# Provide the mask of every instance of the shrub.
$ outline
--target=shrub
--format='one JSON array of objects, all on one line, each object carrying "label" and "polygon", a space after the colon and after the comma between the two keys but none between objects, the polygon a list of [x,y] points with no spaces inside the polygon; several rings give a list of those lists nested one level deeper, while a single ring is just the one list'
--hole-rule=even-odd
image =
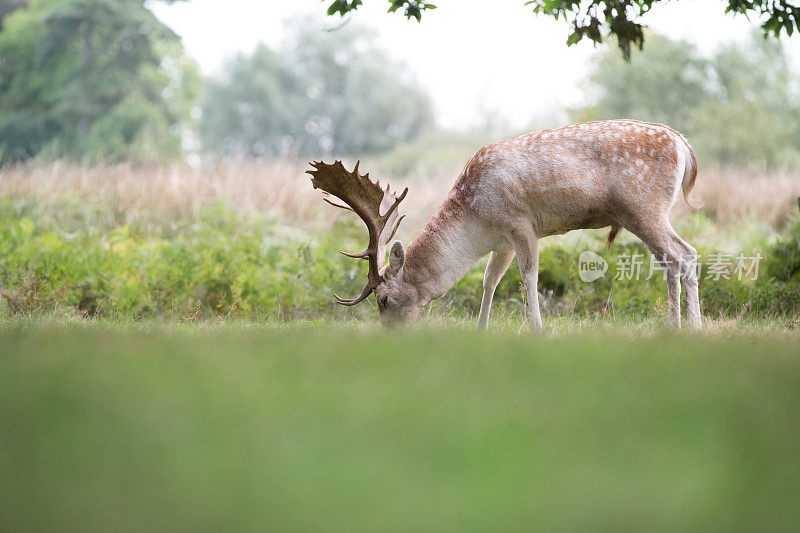
[{"label": "shrub", "polygon": [[190,319],[212,316],[298,318],[329,313],[334,309],[330,292],[351,293],[361,289],[361,266],[335,252],[343,244],[357,246],[353,241],[361,234],[348,225],[314,240],[295,229],[279,225],[265,216],[246,218],[221,202],[205,209],[197,223],[172,229],[148,227],[135,224],[108,226],[82,225],[70,232],[59,227],[58,220],[81,220],[79,214],[67,215],[62,211],[72,208],[65,204],[57,220],[35,203],[1,200],[0,205],[0,286],[7,311],[14,314],[51,312],[59,309],[85,316],[101,316],[114,318],[159,316]]},{"label": "shrub", "polygon": [[[248,215],[220,201],[202,209],[198,219],[164,223],[122,223],[104,208],[65,198],[57,205],[26,200],[0,200],[0,312],[14,314],[65,313],[113,318],[162,317],[188,321],[212,316],[292,320],[330,316],[375,316],[370,304],[345,309],[335,304],[330,293],[357,294],[364,284],[366,265],[337,254],[338,249],[359,249],[365,237],[358,222],[337,223],[314,239],[299,229],[279,224],[272,215]],[[583,249],[594,250],[610,264],[606,276],[588,284],[580,280],[577,269],[580,250],[557,241],[544,241],[540,256],[539,290],[545,314],[575,313],[583,316],[663,314],[666,308],[666,288],[661,272],[649,273],[649,254],[640,241],[619,242],[610,250],[605,249],[602,232],[586,232]],[[700,273],[700,293],[704,314],[712,316],[785,316],[800,313],[800,223],[791,224],[784,238],[766,250],[760,278],[754,280],[711,276],[706,269]],[[444,296],[442,305],[461,314],[475,315],[480,307],[485,259]],[[526,295],[515,262],[501,281],[495,295],[495,307],[522,310]],[[640,257],[642,272],[638,277],[621,276],[623,257]],[[711,256],[711,250],[699,250],[701,258]]]}]

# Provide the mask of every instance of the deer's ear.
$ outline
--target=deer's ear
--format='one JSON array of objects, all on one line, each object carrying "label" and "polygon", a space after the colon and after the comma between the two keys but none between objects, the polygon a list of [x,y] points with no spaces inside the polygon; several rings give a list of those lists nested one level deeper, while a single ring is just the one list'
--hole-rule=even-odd
[{"label": "deer's ear", "polygon": [[405,257],[404,249],[400,241],[394,241],[389,253],[389,263],[387,271],[389,276],[395,276],[403,266]]}]

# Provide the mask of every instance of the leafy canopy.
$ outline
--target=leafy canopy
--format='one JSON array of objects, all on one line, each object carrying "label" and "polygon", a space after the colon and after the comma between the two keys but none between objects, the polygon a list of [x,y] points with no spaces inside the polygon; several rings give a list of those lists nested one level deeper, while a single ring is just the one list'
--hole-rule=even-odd
[{"label": "leafy canopy", "polygon": [[[527,0],[524,5],[533,7],[534,13],[541,13],[567,22],[572,30],[567,40],[568,45],[576,44],[585,37],[600,44],[605,36],[615,38],[625,60],[630,59],[631,46],[643,47],[645,27],[640,20],[655,5],[668,0]],[[795,0],[727,0],[725,12],[756,16],[762,22],[761,26],[765,35],[771,34],[777,37],[784,31],[790,37],[800,24],[800,4]],[[423,11],[437,7],[428,1],[418,0],[389,0],[390,5],[389,12],[404,11],[406,17],[421,20]],[[363,0],[335,0],[328,8],[328,15],[338,14],[343,15],[358,8]]]},{"label": "leafy canopy", "polygon": [[[436,9],[436,6],[430,2],[422,0],[388,0],[389,5],[388,12],[393,13],[402,10],[407,19],[414,18],[419,22],[421,20],[422,12],[426,10]],[[356,9],[363,4],[363,0],[334,0],[329,6],[327,11],[328,15],[339,14],[343,16],[349,12]]]}]

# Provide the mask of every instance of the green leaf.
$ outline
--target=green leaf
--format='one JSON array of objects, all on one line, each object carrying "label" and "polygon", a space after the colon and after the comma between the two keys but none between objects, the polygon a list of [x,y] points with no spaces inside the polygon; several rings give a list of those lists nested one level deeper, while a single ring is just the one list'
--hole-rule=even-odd
[{"label": "green leaf", "polygon": [[582,38],[582,33],[581,33],[577,31],[569,35],[568,39],[567,40],[567,46],[571,46],[578,43]]}]

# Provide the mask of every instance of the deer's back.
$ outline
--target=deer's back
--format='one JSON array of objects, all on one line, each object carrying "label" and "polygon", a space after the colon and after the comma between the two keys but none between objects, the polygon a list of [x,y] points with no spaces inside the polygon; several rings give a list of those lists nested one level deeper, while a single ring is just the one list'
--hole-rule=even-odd
[{"label": "deer's back", "polygon": [[632,210],[669,210],[680,187],[678,143],[685,142],[677,132],[665,126],[629,120],[617,120],[581,124],[532,133],[488,145],[477,151],[469,161],[453,188],[450,196],[492,225],[512,224],[526,218],[533,221],[540,236],[582,228],[608,226]]}]

